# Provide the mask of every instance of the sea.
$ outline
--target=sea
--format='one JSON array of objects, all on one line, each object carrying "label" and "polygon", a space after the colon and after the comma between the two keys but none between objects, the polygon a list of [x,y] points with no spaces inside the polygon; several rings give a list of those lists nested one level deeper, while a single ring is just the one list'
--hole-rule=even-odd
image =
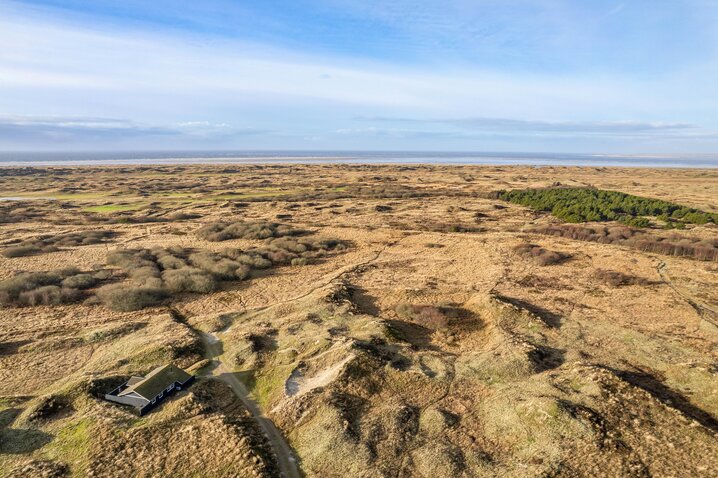
[{"label": "sea", "polygon": [[718,154],[645,154],[639,155],[601,154],[530,153],[454,152],[390,151],[149,151],[85,152],[0,152],[0,167],[11,166],[84,166],[115,165],[209,164],[230,164],[245,163],[249,164],[292,163],[387,164],[494,165],[563,166],[665,168],[718,168]]}]

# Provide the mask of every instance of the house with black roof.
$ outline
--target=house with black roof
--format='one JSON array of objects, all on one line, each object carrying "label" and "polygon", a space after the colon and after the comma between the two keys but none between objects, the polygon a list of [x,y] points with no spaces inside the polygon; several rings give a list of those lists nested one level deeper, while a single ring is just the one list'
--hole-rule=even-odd
[{"label": "house with black roof", "polygon": [[114,402],[135,407],[140,416],[144,414],[173,393],[187,387],[194,381],[194,377],[182,369],[171,364],[167,364],[156,368],[144,377],[133,376],[125,383],[105,395],[105,399]]}]

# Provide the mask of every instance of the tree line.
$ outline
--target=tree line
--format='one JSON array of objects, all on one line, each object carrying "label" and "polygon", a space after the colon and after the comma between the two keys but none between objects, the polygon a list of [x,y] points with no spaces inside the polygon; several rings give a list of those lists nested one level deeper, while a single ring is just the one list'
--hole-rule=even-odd
[{"label": "tree line", "polygon": [[652,223],[647,217],[654,217],[665,222],[665,227],[682,229],[687,224],[718,224],[718,214],[706,212],[659,199],[645,198],[620,192],[588,188],[547,188],[543,189],[529,189],[506,191],[501,191],[496,195],[500,199],[529,207],[536,210],[548,212],[562,220],[571,223],[617,221],[633,227],[648,227]]}]

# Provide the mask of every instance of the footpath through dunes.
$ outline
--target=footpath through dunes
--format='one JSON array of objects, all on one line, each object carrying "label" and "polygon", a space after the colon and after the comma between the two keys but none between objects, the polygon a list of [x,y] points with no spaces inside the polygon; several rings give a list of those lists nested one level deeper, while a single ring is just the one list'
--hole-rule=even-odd
[{"label": "footpath through dunes", "polygon": [[[246,387],[233,372],[228,369],[221,359],[224,349],[220,334],[230,331],[231,325],[224,330],[215,333],[199,332],[205,347],[207,359],[211,360],[211,364],[208,368],[212,377],[216,377],[228,385],[242,402],[260,426],[272,446],[282,476],[289,478],[298,478],[302,476],[293,451],[284,438],[281,431],[276,427],[270,418],[263,414],[259,406],[251,397]],[[299,301],[340,280],[346,275],[354,273],[378,260],[387,247],[391,247],[397,244],[401,239],[389,243],[372,254],[371,257],[358,263],[345,266],[327,280],[294,297],[284,300],[273,306],[261,306],[251,310],[256,313],[260,313],[277,305],[287,304]],[[316,377],[312,377],[311,382],[293,385],[288,383],[284,386],[288,390],[296,390],[292,395],[319,387],[329,383],[338,374],[342,367],[353,359],[353,354],[343,359],[340,364]],[[176,315],[181,316],[176,310]]]},{"label": "footpath through dunes", "polygon": [[206,348],[207,358],[212,361],[211,370],[211,376],[215,377],[227,384],[241,401],[261,428],[270,444],[281,475],[286,478],[301,478],[302,475],[297,464],[297,460],[282,434],[268,417],[263,414],[256,403],[251,399],[245,386],[224,364],[221,360],[222,350],[222,344],[220,339],[216,334],[208,333],[202,333],[202,338]]}]

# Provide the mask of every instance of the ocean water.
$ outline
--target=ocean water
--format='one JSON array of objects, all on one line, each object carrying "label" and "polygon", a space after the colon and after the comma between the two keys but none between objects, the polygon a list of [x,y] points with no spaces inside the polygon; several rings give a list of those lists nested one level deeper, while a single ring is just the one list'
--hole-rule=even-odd
[{"label": "ocean water", "polygon": [[506,165],[561,166],[692,168],[718,168],[718,154],[703,154],[627,155],[605,154],[525,153],[456,152],[377,152],[355,151],[137,151],[129,152],[0,152],[0,166],[70,166],[186,164],[224,164],[239,163],[258,164],[283,163],[390,164]]}]

